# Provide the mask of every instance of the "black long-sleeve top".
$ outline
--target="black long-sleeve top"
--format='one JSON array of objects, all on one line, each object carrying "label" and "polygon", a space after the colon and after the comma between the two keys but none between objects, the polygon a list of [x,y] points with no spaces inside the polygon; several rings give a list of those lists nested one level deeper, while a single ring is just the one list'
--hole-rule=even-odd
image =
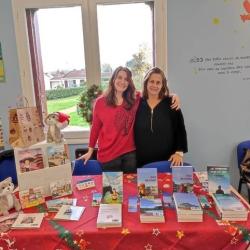
[{"label": "black long-sleeve top", "polygon": [[151,162],[158,161],[168,160],[171,155],[177,151],[187,152],[188,149],[187,144],[187,138],[184,120],[181,110],[172,110],[170,106],[171,106],[171,97],[166,97],[152,110],[145,99],[142,98],[137,111],[134,129],[135,135],[135,139],[137,159],[137,165],[140,166]]}]

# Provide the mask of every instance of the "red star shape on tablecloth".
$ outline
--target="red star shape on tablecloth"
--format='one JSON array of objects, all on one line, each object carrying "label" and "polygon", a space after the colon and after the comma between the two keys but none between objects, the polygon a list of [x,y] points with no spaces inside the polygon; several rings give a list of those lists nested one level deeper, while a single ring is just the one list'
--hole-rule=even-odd
[{"label": "red star shape on tablecloth", "polygon": [[152,250],[152,245],[148,243],[148,244],[144,246],[145,250]]},{"label": "red star shape on tablecloth", "polygon": [[160,230],[157,228],[153,228],[153,230],[152,234],[156,236],[158,236],[160,234]]},{"label": "red star shape on tablecloth", "polygon": [[176,233],[176,237],[180,239],[183,237],[184,237],[184,232],[182,230],[178,230]]}]

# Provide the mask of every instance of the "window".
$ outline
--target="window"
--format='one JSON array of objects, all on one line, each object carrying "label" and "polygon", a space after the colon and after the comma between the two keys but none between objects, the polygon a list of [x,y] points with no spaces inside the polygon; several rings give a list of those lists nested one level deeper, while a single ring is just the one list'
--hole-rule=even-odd
[{"label": "window", "polygon": [[[139,0],[135,1],[129,0],[13,0],[13,11],[21,78],[22,89],[30,104],[40,106],[45,102],[45,88],[55,89],[62,88],[76,88],[94,84],[107,83],[112,73],[113,69],[119,65],[133,66],[133,56],[142,51],[145,55],[145,62],[150,66],[155,65],[165,69],[167,60],[166,45],[166,0]],[[49,14],[53,16],[49,25],[45,23],[43,28],[44,14],[49,20]],[[56,58],[57,62],[52,72],[51,63],[55,60],[49,59],[49,55]],[[66,22],[67,28],[59,21],[60,12]],[[141,70],[141,75],[136,76],[138,85],[140,89],[140,77],[145,73]],[[69,62],[69,67],[63,67],[62,62]],[[51,49],[51,44],[58,44],[56,49]],[[58,48],[66,41],[65,49]],[[126,56],[118,51],[127,50]],[[46,108],[40,108],[41,112],[46,113]],[[69,13],[76,11],[71,18]],[[73,52],[77,46],[77,53]],[[115,26],[121,26],[121,30]],[[40,26],[39,30],[34,29]],[[44,38],[49,33],[49,37]]]}]

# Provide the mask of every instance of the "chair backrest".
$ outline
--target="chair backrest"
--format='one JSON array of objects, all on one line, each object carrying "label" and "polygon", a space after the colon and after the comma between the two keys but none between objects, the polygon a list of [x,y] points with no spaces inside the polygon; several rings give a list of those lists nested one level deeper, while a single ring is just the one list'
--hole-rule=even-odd
[{"label": "chair backrest", "polygon": [[75,160],[73,171],[72,175],[74,176],[79,175],[95,175],[102,174],[102,169],[100,163],[96,160],[89,160],[85,166],[83,160],[79,159],[80,160]]},{"label": "chair backrest", "polygon": [[[157,161],[159,162],[154,162],[146,164],[141,167],[146,168],[157,168],[157,170],[159,173],[168,172],[172,172],[171,163],[171,161]],[[190,166],[190,164],[186,163],[182,164],[185,166]]]},{"label": "chair backrest", "polygon": [[15,184],[17,184],[17,177],[15,160],[14,155],[14,150],[12,149],[8,150],[5,150],[0,152],[0,181],[4,180],[5,179],[8,177],[12,177],[12,182]]},{"label": "chair backrest", "polygon": [[238,144],[237,147],[237,156],[238,166],[240,169],[240,165],[244,157],[245,153],[245,149],[250,149],[250,140],[246,140],[248,141],[244,141]]}]

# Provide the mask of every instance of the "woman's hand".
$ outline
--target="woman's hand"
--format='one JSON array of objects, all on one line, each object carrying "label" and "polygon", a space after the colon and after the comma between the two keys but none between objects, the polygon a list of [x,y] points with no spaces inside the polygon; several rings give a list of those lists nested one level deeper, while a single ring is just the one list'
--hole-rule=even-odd
[{"label": "woman's hand", "polygon": [[174,155],[173,153],[169,159],[169,161],[173,162],[171,164],[171,166],[182,166],[183,164],[183,156],[180,156],[182,155],[178,153],[174,153]]},{"label": "woman's hand", "polygon": [[171,108],[176,110],[180,109],[180,100],[179,96],[175,94],[171,94],[172,101],[171,104]]},{"label": "woman's hand", "polygon": [[89,148],[88,152],[77,159],[80,159],[84,161],[84,165],[86,165],[88,161],[91,157],[93,153],[93,148]]}]

